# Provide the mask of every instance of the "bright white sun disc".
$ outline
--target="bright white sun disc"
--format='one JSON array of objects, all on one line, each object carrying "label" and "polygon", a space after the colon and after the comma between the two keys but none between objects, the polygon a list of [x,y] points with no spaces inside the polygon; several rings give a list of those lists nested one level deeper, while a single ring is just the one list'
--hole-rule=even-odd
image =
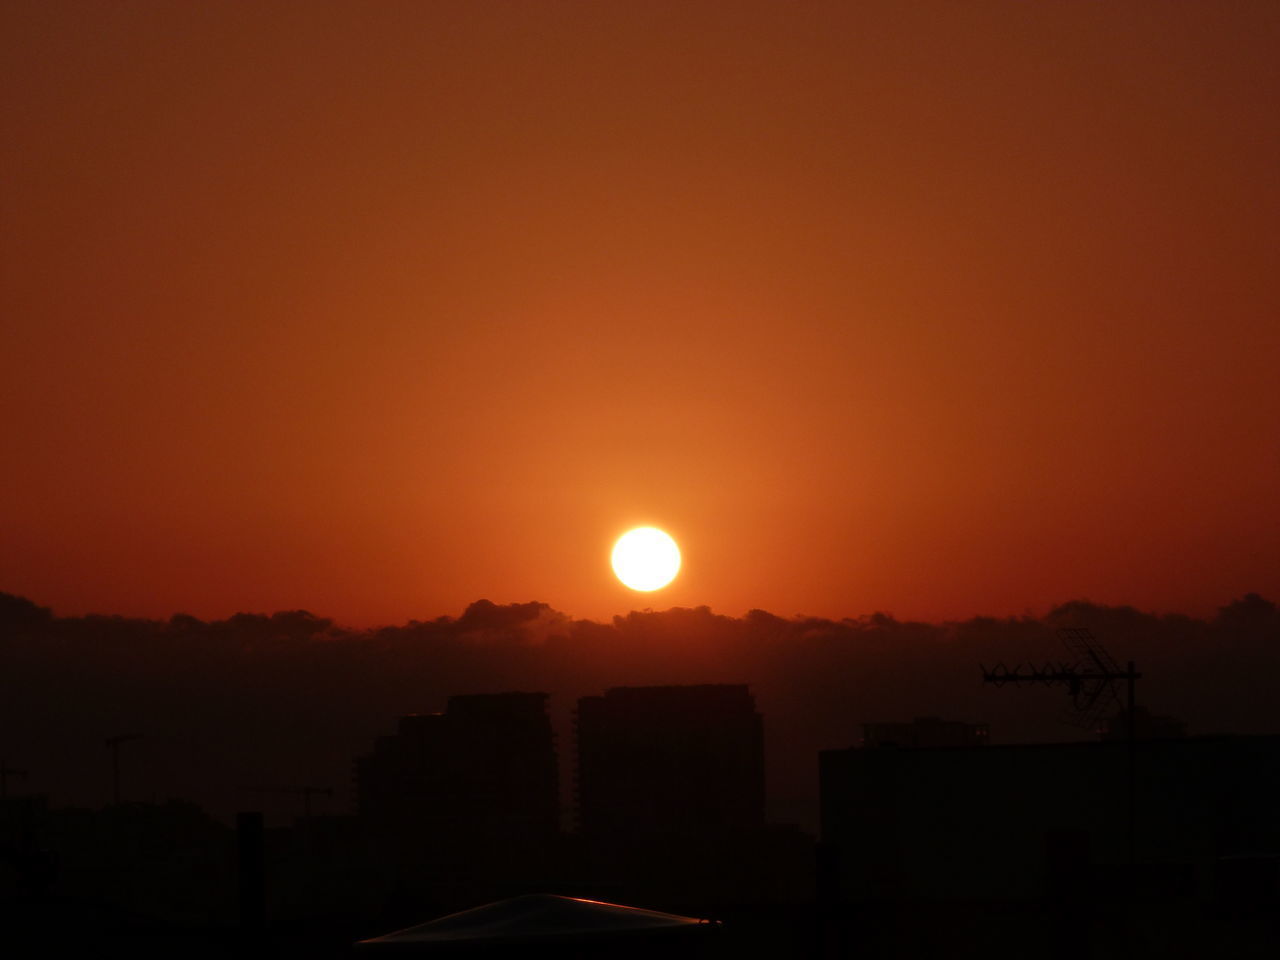
[{"label": "bright white sun disc", "polygon": [[631,530],[621,536],[614,545],[611,558],[613,570],[623,584],[636,591],[652,591],[664,587],[674,579],[681,565],[681,555],[676,543],[665,531],[652,527],[639,527]]}]

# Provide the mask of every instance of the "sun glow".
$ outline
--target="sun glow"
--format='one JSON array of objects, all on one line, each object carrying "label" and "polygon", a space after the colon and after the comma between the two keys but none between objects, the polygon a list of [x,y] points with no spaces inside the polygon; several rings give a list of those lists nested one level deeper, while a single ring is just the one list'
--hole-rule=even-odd
[{"label": "sun glow", "polygon": [[669,584],[675,577],[681,565],[681,553],[676,543],[665,531],[652,527],[639,527],[631,530],[621,536],[614,545],[611,561],[615,574],[622,583],[633,590],[645,592],[657,590]]}]

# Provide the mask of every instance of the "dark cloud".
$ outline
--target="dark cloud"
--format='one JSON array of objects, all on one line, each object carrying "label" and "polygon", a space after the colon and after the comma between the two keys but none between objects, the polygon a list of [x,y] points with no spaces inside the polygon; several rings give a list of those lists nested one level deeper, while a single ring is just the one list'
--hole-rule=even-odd
[{"label": "dark cloud", "polygon": [[780,616],[761,610],[730,618],[705,607],[635,612],[606,623],[574,620],[540,602],[500,604],[481,599],[457,615],[357,632],[307,611],[249,614],[209,622],[182,614],[161,622],[110,616],[60,617],[24,598],[0,593],[0,756],[32,773],[26,787],[53,793],[56,802],[101,803],[108,792],[107,736],[126,731],[145,735],[125,748],[124,791],[137,797],[188,797],[224,816],[251,801],[243,785],[261,783],[334,786],[334,809],[344,808],[352,757],[367,751],[399,714],[440,710],[449,694],[517,690],[549,691],[565,766],[572,762],[569,717],[575,699],[620,684],[749,682],[765,715],[771,812],[775,818],[814,823],[817,750],[856,743],[863,722],[933,716],[991,723],[993,742],[1083,738],[1086,733],[1061,723],[1066,696],[1046,689],[995,689],[982,683],[978,664],[1062,658],[1055,626],[1090,625],[1118,660],[1134,659],[1144,673],[1139,698],[1154,713],[1185,719],[1193,732],[1280,732],[1280,714],[1271,691],[1280,661],[1280,619],[1275,604],[1253,593],[1231,601],[1210,621],[1072,600],[1041,618],[978,618],[939,625],[899,620],[884,612],[840,620]]},{"label": "dark cloud", "polygon": [[0,592],[0,629],[11,631],[31,628],[43,625],[52,618],[52,612],[47,608],[41,607],[26,598]]}]

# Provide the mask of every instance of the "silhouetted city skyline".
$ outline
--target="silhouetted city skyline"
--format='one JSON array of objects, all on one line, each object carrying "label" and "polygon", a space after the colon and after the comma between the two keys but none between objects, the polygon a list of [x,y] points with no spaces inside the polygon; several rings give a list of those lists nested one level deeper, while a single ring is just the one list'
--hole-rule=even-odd
[{"label": "silhouetted city skyline", "polygon": [[[865,723],[859,746],[820,753],[821,827],[818,838],[765,820],[764,733],[768,725],[746,684],[620,686],[578,700],[573,756],[557,750],[545,692],[508,691],[451,696],[441,713],[405,715],[353,763],[359,805],[353,815],[306,814],[265,831],[261,812],[242,812],[233,831],[188,802],[111,802],[97,810],[58,807],[37,793],[9,794],[0,801],[0,858],[9,866],[11,903],[35,903],[69,918],[89,905],[118,943],[167,949],[173,938],[211,950],[343,948],[355,936],[500,899],[483,917],[569,909],[556,900],[524,898],[529,888],[550,887],[573,896],[738,917],[739,940],[671,943],[700,950],[732,944],[749,955],[788,952],[798,956],[907,942],[935,951],[945,942],[896,911],[968,903],[968,927],[997,909],[1028,929],[1087,908],[1096,915],[1074,918],[1068,942],[1084,950],[1139,902],[1144,916],[1185,938],[1244,946],[1268,942],[1266,917],[1280,893],[1280,736],[1189,737],[1167,718],[1138,730],[1137,846],[1124,799],[1127,747],[1106,729],[1092,742],[991,746],[987,726],[935,717]],[[577,829],[561,831],[557,766],[575,770]],[[572,910],[560,920],[518,921],[505,938],[535,950],[542,923],[569,924]],[[623,913],[619,929],[591,947],[607,953],[631,948]],[[397,948],[428,947],[441,935],[430,925]],[[491,925],[468,934],[499,950]],[[876,919],[870,925],[853,920],[874,904]],[[1233,919],[1230,933],[1217,932],[1223,909]]]},{"label": "silhouetted city skyline", "polygon": [[[461,615],[366,631],[345,629],[323,616],[297,611],[208,622],[180,616],[159,622],[115,617],[59,617],[26,599],[0,595],[0,624],[10,669],[0,707],[0,758],[27,775],[7,777],[9,787],[50,794],[59,803],[98,805],[114,796],[113,755],[103,740],[122,734],[143,734],[119,747],[119,783],[123,800],[190,797],[225,819],[255,801],[272,817],[296,816],[304,806],[301,794],[254,795],[256,785],[329,788],[310,797],[317,813],[354,809],[350,759],[366,753],[393,717],[444,710],[455,693],[537,689],[550,695],[549,716],[560,746],[573,741],[572,711],[578,700],[620,685],[749,683],[766,725],[768,819],[817,829],[816,752],[858,744],[866,723],[935,715],[989,723],[993,742],[1039,742],[1092,736],[1063,724],[1061,695],[983,688],[978,664],[1023,658],[1038,661],[1062,656],[1056,628],[1083,622],[1145,669],[1143,707],[1154,715],[1174,717],[1192,733],[1275,733],[1280,726],[1270,689],[1277,670],[1277,607],[1256,594],[1225,604],[1210,621],[1081,603],[1064,604],[1045,618],[985,618],[935,625],[899,621],[883,614],[839,621],[778,617],[759,611],[745,618],[722,617],[705,608],[631,614],[607,624],[568,619],[544,604],[473,604]],[[574,790],[563,769],[558,794],[567,807]]]},{"label": "silhouetted city skyline", "polygon": [[9,953],[310,960],[398,952],[447,959],[1073,960],[1280,955],[1280,495],[1280,242],[1280,4],[901,0],[263,0],[228,2],[4,0],[0,24],[0,925]]}]

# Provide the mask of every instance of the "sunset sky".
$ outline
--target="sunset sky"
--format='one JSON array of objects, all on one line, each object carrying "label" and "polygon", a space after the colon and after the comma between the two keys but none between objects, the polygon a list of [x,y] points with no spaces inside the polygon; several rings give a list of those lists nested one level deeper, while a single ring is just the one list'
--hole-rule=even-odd
[{"label": "sunset sky", "polygon": [[[543,601],[578,618],[705,603],[717,611],[939,619],[1035,612],[1074,598],[1201,614],[1248,591],[1280,595],[1280,11],[1276,2],[417,2],[7,2],[0,9],[0,443],[0,587],[69,614],[91,611],[153,616],[306,608],[357,626],[460,613],[472,600]],[[608,554],[616,535],[639,523],[660,526],[679,540],[685,564],[671,587],[637,595],[614,580]]]}]

